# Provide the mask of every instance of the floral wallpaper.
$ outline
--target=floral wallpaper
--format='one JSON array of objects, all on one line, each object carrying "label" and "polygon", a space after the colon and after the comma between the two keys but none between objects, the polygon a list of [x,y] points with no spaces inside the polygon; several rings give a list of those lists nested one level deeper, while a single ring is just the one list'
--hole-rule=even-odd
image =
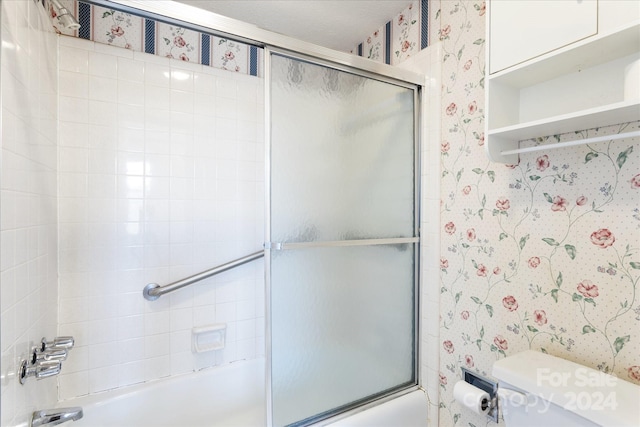
[{"label": "floral wallpaper", "polygon": [[[431,30],[442,43],[443,61],[441,166],[440,391],[440,425],[486,425],[487,419],[462,409],[453,399],[453,386],[461,377],[461,366],[490,377],[494,360],[528,349],[560,356],[640,385],[640,305],[637,294],[640,277],[640,151],[639,138],[621,140],[521,155],[519,164],[507,166],[489,162],[484,152],[485,1],[456,1],[432,1]],[[640,128],[640,121],[528,141],[535,144],[620,133]]]},{"label": "floral wallpaper", "polygon": [[429,37],[428,18],[428,0],[419,1],[408,2],[407,7],[390,21],[367,37],[364,41],[350,52],[378,62],[395,65],[400,63],[427,46]]},{"label": "floral wallpaper", "polygon": [[94,13],[94,17],[91,28],[94,41],[100,40],[104,43],[110,45],[138,51],[143,51],[143,33],[142,29],[143,23],[141,19],[137,19],[133,15],[111,9],[96,7]]},{"label": "floral wallpaper", "polygon": [[199,34],[194,31],[190,31],[184,28],[159,22],[157,24],[157,33],[156,54],[160,56],[176,59],[188,62],[198,62],[199,54]]},{"label": "floral wallpaper", "polygon": [[214,67],[230,71],[240,72],[247,67],[246,60],[248,47],[247,45],[223,38],[213,37],[215,46],[212,64]]},{"label": "floral wallpaper", "polygon": [[76,16],[81,25],[80,30],[70,30],[60,27],[55,19],[56,9],[47,1],[46,6],[49,11],[53,25],[57,32],[65,35],[87,39],[99,43],[162,56],[193,63],[202,64],[234,72],[256,76],[260,75],[259,58],[261,49],[231,40],[171,24],[158,21],[115,9],[73,0],[62,0],[63,5]]},{"label": "floral wallpaper", "polygon": [[385,48],[386,50],[385,36],[386,26],[383,26],[372,34],[364,41],[363,46],[362,56],[369,59],[373,60],[377,62],[384,63],[385,61]]},{"label": "floral wallpaper", "polygon": [[414,1],[392,21],[392,28],[391,47],[392,53],[391,64],[397,64],[408,58],[413,53],[421,51],[420,40],[420,11],[419,2]]}]

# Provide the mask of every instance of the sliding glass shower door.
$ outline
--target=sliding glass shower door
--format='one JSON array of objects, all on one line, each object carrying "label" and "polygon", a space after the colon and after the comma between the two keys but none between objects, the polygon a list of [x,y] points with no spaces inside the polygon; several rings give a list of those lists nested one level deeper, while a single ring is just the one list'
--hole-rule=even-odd
[{"label": "sliding glass shower door", "polygon": [[380,80],[283,54],[270,52],[267,63],[270,88],[266,107],[270,109],[269,198],[267,245],[268,312],[269,414],[273,426],[305,425],[417,383],[416,296],[418,242],[416,216],[416,119],[417,89],[409,84]]}]

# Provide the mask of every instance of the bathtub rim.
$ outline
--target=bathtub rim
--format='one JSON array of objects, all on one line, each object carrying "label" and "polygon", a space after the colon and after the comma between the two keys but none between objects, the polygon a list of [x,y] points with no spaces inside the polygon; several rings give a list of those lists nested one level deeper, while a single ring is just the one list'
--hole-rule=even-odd
[{"label": "bathtub rim", "polygon": [[246,359],[230,362],[223,365],[217,365],[194,371],[173,375],[120,387],[99,392],[57,401],[54,407],[58,408],[72,406],[80,406],[84,409],[93,407],[97,407],[121,400],[134,397],[145,392],[171,385],[172,383],[179,382],[202,376],[229,373],[240,370],[249,368],[256,369],[263,374],[264,379],[265,357],[251,359]]},{"label": "bathtub rim", "polygon": [[[352,409],[340,413],[308,425],[310,427],[320,427],[329,426],[333,424],[376,407],[392,401],[396,399],[417,391],[424,393],[426,400],[427,398],[427,392],[421,385],[417,384],[416,385],[391,392],[376,399],[360,405]],[[424,403],[428,404],[428,400]]]}]

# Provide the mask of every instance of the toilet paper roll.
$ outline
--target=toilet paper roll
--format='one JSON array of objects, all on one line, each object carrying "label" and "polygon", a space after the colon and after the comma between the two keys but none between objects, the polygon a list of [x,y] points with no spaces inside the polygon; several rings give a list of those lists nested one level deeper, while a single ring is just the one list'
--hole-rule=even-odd
[{"label": "toilet paper roll", "polygon": [[464,381],[458,381],[454,387],[453,393],[454,399],[464,407],[472,411],[477,414],[487,414],[490,409],[490,397],[487,392]]}]

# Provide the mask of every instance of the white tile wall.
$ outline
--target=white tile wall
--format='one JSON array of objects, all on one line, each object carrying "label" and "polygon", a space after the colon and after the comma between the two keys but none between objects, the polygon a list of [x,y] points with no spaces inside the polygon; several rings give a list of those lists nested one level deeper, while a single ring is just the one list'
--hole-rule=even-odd
[{"label": "white tile wall", "polygon": [[2,35],[0,69],[2,94],[1,111],[1,141],[2,147],[0,187],[1,197],[0,227],[1,233],[0,290],[2,371],[1,392],[1,426],[26,423],[29,414],[40,407],[49,406],[56,401],[56,379],[37,380],[30,378],[24,386],[19,384],[16,373],[20,360],[27,357],[31,347],[44,336],[52,338],[56,332],[57,314],[57,204],[56,199],[57,41],[43,8],[32,1],[1,1],[0,5],[1,27]]},{"label": "white tile wall", "polygon": [[425,92],[423,99],[423,136],[421,150],[422,173],[421,240],[421,343],[421,382],[427,393],[429,402],[428,425],[438,425],[439,379],[439,301],[440,291],[439,287],[440,263],[439,253],[440,189],[440,130],[441,44],[437,43],[430,46],[403,62],[398,66],[426,75]]},{"label": "white tile wall", "polygon": [[[264,355],[264,302],[263,263],[258,261],[149,302],[142,298],[142,288],[149,282],[165,284],[261,249],[264,232],[264,192],[263,85],[261,79],[120,49],[112,49],[88,41],[60,37],[60,149],[59,153],[60,259],[60,334],[75,335],[77,348],[60,379],[60,397],[64,399],[172,375],[240,359]],[[191,327],[223,322],[228,324],[226,349],[211,353],[194,354],[191,350]]]}]

